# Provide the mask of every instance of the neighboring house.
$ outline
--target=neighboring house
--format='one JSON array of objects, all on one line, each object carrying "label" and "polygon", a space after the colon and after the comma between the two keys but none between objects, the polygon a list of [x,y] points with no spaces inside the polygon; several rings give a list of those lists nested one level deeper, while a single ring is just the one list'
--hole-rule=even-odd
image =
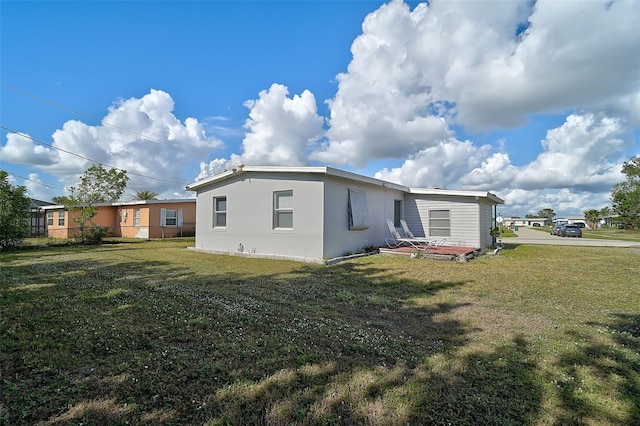
[{"label": "neighboring house", "polygon": [[621,225],[619,221],[619,215],[609,215],[600,219],[598,224],[598,228],[620,227]]},{"label": "neighboring house", "polygon": [[539,226],[543,226],[547,225],[551,223],[550,219],[546,218],[522,218],[518,216],[504,216],[503,219],[503,225],[508,227],[521,226],[528,227]]},{"label": "neighboring house", "polygon": [[31,236],[35,237],[46,235],[45,216],[45,212],[43,209],[44,206],[54,205],[54,203],[44,201],[30,198],[30,214]]},{"label": "neighboring house", "polygon": [[577,217],[568,217],[567,222],[568,220],[568,224],[583,224],[586,228],[586,222],[584,216],[579,216]]},{"label": "neighboring house", "polygon": [[362,250],[366,245],[383,246],[389,233],[385,219],[392,219],[398,228],[403,217],[416,236],[431,236],[452,244],[478,248],[490,246],[493,242],[490,232],[495,223],[495,206],[504,202],[492,193],[477,191],[458,191],[412,188],[328,167],[241,166],[187,186],[186,188],[196,192],[196,250],[233,254],[248,254],[257,256],[318,262]]},{"label": "neighboring house", "polygon": [[[97,205],[98,212],[92,220],[94,224],[110,228],[110,236],[134,238],[167,238],[179,236],[193,236],[195,232],[195,199],[182,200],[153,200],[121,202]],[[43,206],[47,236],[54,238],[73,238],[78,236],[80,231],[79,225],[73,219],[76,213],[67,211],[62,205]]]}]

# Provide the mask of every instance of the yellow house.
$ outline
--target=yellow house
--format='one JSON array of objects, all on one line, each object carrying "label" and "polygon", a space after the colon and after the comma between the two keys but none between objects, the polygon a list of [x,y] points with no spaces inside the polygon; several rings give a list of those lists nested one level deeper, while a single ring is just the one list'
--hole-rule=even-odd
[{"label": "yellow house", "polygon": [[[196,203],[195,199],[182,199],[178,200],[151,200],[122,202],[97,205],[97,214],[91,221],[96,225],[108,227],[110,231],[109,236],[133,238],[166,238],[195,235],[195,219]],[[46,235],[53,238],[73,238],[79,236],[80,230],[79,224],[72,219],[77,216],[77,212],[67,211],[60,205],[44,206]]]}]

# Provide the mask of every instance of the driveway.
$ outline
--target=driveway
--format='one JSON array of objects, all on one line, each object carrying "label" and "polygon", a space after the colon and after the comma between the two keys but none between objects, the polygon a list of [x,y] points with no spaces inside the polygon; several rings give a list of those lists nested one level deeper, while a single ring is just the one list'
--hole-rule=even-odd
[{"label": "driveway", "polygon": [[553,236],[546,232],[539,231],[524,227],[520,227],[516,233],[518,237],[506,238],[502,239],[503,243],[508,244],[531,244],[564,245],[586,246],[615,247],[636,247],[640,248],[640,242],[635,242],[615,240],[609,240],[582,238]]}]

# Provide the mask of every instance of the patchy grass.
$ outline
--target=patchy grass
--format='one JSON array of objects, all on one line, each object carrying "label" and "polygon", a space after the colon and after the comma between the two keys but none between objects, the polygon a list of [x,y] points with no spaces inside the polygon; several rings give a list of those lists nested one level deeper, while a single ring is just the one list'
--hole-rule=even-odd
[{"label": "patchy grass", "polygon": [[510,228],[505,226],[502,226],[500,227],[502,235],[501,233],[502,238],[508,238],[515,237],[519,236],[515,233],[515,231]]},{"label": "patchy grass", "polygon": [[594,230],[583,229],[583,235],[585,238],[606,239],[618,240],[631,241],[640,241],[640,231],[634,230],[629,230],[613,228],[603,228]]},{"label": "patchy grass", "polygon": [[540,246],[507,246],[499,256],[488,255],[466,264],[427,260],[373,256],[326,267],[289,262],[209,255],[185,250],[190,240],[52,247],[0,254],[0,424],[275,424],[325,425],[338,424],[398,425],[402,424],[511,425],[535,424],[632,425],[640,423],[640,255],[638,249]]}]

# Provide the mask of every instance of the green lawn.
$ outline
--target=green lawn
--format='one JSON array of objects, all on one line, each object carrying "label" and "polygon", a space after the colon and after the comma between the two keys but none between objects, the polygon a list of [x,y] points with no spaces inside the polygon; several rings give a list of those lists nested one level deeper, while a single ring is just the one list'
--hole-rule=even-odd
[{"label": "green lawn", "polygon": [[640,420],[640,256],[639,249],[544,246],[507,246],[498,256],[487,255],[465,264],[421,259],[370,256],[328,267],[290,262],[209,255],[185,250],[191,239],[144,242],[123,242],[93,247],[63,246],[0,254],[0,424],[197,424],[404,425],[408,424],[471,425],[638,425]]}]

